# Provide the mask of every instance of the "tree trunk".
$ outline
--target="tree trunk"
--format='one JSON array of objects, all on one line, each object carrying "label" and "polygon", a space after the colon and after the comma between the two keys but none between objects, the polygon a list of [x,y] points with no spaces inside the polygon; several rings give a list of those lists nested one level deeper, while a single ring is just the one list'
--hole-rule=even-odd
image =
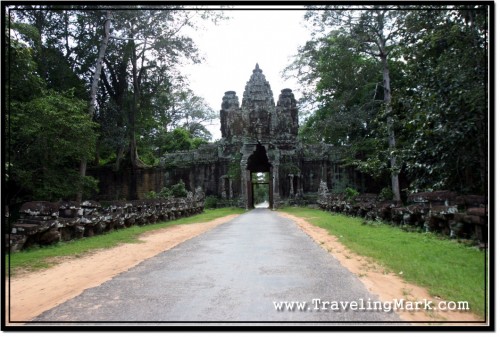
[{"label": "tree trunk", "polygon": [[132,54],[132,59],[131,57],[132,64],[133,86],[133,97],[132,104],[131,108],[129,112],[129,121],[130,135],[129,133],[130,141],[130,156],[131,160],[132,168],[136,168],[139,166],[138,161],[137,142],[135,134],[136,120],[137,110],[139,102],[139,90],[140,90],[138,82],[137,56],[136,54],[135,43],[133,43]]},{"label": "tree trunk", "polygon": [[133,97],[132,106],[129,112],[129,126],[130,132],[129,136],[130,156],[132,168],[135,169],[145,167],[145,164],[141,161],[139,157],[137,148],[136,129],[136,118],[139,110],[141,89],[140,82],[140,75],[137,64],[138,60],[136,51],[136,47],[135,40],[133,40],[134,34],[133,30],[132,30],[130,39],[132,48],[131,49],[132,76],[133,82]]},{"label": "tree trunk", "polygon": [[394,152],[396,149],[396,141],[393,124],[394,124],[394,120],[392,116],[391,95],[390,78],[390,74],[388,64],[387,55],[383,52],[381,56],[383,71],[384,102],[386,110],[387,118],[388,143],[389,145],[391,177],[391,183],[394,201],[401,201],[399,183],[399,170],[397,164],[396,156]]},{"label": "tree trunk", "polygon": [[[95,108],[97,92],[100,74],[101,74],[102,66],[109,39],[112,13],[109,9],[106,12],[106,19],[104,25],[104,36],[102,40],[100,45],[98,57],[96,63],[96,68],[92,80],[91,88],[89,109],[88,113],[90,118],[92,118],[95,112]],[[80,168],[79,172],[82,179],[86,176],[87,160],[86,158],[82,158],[80,164]],[[79,190],[76,197],[76,202],[82,202],[83,187],[84,186],[80,185]]]}]

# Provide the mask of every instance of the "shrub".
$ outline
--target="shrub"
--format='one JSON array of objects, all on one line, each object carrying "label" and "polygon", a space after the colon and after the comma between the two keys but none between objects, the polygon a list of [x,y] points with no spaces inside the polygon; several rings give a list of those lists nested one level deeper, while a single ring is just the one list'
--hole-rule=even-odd
[{"label": "shrub", "polygon": [[147,199],[156,199],[158,198],[158,194],[154,191],[150,191],[146,193],[145,192],[144,198]]},{"label": "shrub", "polygon": [[218,204],[218,198],[214,196],[207,196],[205,199],[205,208],[209,209],[213,209],[217,208]]},{"label": "shrub", "polygon": [[356,189],[349,187],[348,186],[345,190],[345,194],[348,200],[351,200],[356,197],[359,193]]},{"label": "shrub", "polygon": [[178,198],[183,198],[187,196],[187,191],[185,187],[185,183],[181,180],[176,184],[171,186],[172,196]]},{"label": "shrub", "polygon": [[387,187],[385,187],[380,191],[379,196],[381,200],[392,200],[393,198],[393,193],[391,188]]}]

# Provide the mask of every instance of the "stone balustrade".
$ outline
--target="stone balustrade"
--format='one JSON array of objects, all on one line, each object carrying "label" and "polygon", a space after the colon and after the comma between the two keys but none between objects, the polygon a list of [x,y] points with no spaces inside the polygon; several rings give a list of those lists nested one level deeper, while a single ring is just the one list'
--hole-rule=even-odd
[{"label": "stone balustrade", "polygon": [[488,209],[486,196],[478,195],[458,195],[454,192],[447,191],[423,192],[409,195],[405,205],[391,201],[383,201],[375,194],[361,194],[350,199],[344,194],[331,194],[324,187],[319,190],[318,205],[326,211],[361,217],[371,220],[388,222],[410,231],[435,232],[453,238],[473,241],[481,247],[486,247],[488,240]]},{"label": "stone balustrade", "polygon": [[127,201],[109,201],[105,202],[85,201],[81,203],[71,202],[58,202],[34,201],[23,204],[20,210],[20,219],[10,226],[10,233],[6,235],[6,245],[12,253],[36,245],[48,245],[63,241],[68,241],[96,235],[136,225],[142,226],[159,222],[172,220],[197,214],[204,211],[204,193],[198,190],[194,195],[190,192],[186,198],[177,198]]}]

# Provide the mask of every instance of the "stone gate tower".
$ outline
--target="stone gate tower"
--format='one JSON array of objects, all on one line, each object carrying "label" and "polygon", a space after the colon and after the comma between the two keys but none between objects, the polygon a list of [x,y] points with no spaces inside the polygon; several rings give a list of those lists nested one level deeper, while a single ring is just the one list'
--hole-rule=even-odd
[{"label": "stone gate tower", "polygon": [[293,157],[294,164],[299,164],[295,155],[297,151],[298,115],[295,99],[291,89],[283,89],[279,97],[278,103],[275,104],[271,87],[257,63],[245,88],[241,105],[234,91],[228,91],[224,95],[220,113],[221,125],[222,143],[228,145],[242,155],[240,160],[242,201],[247,207],[251,207],[253,202],[252,193],[253,189],[252,182],[252,173],[259,172],[269,172],[269,195],[271,207],[280,202],[280,164],[284,156]]},{"label": "stone gate tower", "polygon": [[226,91],[222,99],[220,118],[222,139],[214,143],[203,145],[197,150],[164,154],[161,167],[164,171],[164,185],[168,186],[182,180],[192,192],[199,186],[209,195],[218,196],[219,201],[252,209],[255,180],[252,180],[252,173],[265,172],[269,180],[265,183],[269,188],[269,197],[270,207],[275,208],[286,202],[315,202],[318,189],[321,181],[326,182],[329,189],[342,191],[347,186],[354,187],[361,191],[365,191],[365,177],[351,169],[342,168],[336,149],[332,145],[324,144],[304,145],[298,139],[298,116],[297,103],[291,89],[282,89],[276,104],[270,85],[257,63],[246,85],[240,104],[236,91]]}]

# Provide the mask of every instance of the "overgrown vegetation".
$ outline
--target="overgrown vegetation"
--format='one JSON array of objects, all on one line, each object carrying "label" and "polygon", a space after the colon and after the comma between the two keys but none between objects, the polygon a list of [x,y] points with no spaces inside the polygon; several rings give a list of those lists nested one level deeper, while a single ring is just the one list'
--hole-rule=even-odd
[{"label": "overgrown vegetation", "polygon": [[446,6],[433,5],[403,6],[374,5],[370,6],[332,5],[310,6],[304,18],[310,25],[313,37],[300,48],[294,61],[284,72],[299,79],[304,92],[300,110],[305,120],[300,130],[302,141],[313,143],[324,142],[336,145],[347,165],[351,165],[370,175],[383,186],[391,186],[393,199],[399,200],[399,190],[419,191],[447,189],[463,193],[483,193],[487,192],[488,132],[487,119],[488,103],[488,65],[489,57],[488,6],[477,4]]},{"label": "overgrown vegetation", "polygon": [[205,209],[214,209],[218,207],[219,199],[215,196],[210,195],[212,196],[207,196],[205,199],[205,206],[204,204]]},{"label": "overgrown vegetation", "polygon": [[389,270],[411,283],[427,288],[432,296],[436,296],[449,301],[468,301],[473,312],[484,317],[485,311],[486,279],[487,269],[486,252],[475,247],[468,246],[448,239],[442,239],[435,234],[406,232],[396,227],[376,222],[367,222],[363,219],[341,215],[333,215],[324,211],[305,208],[285,208],[285,212],[304,218],[312,224],[325,229],[332,235],[336,236],[342,244],[357,254],[371,258]]},{"label": "overgrown vegetation", "polygon": [[163,187],[160,192],[151,191],[145,194],[145,198],[148,199],[167,199],[171,197],[178,198],[182,198],[186,197],[188,192],[186,189],[184,181],[180,180],[178,183],[168,187]]},{"label": "overgrown vegetation", "polygon": [[190,89],[181,66],[187,62],[197,63],[203,61],[192,38],[186,35],[186,28],[199,29],[204,19],[216,22],[223,17],[221,11],[189,10],[177,5],[151,8],[146,6],[128,5],[118,8],[100,7],[22,4],[6,7],[5,28],[5,82],[7,109],[6,119],[7,143],[6,167],[8,171],[6,196],[12,206],[31,200],[79,199],[89,197],[97,190],[98,182],[86,175],[87,166],[111,165],[117,172],[125,169],[156,165],[165,152],[193,149],[210,140],[211,135],[204,125],[216,115],[206,102]]},{"label": "overgrown vegetation", "polygon": [[347,187],[344,192],[348,200],[352,200],[353,199],[357,196],[359,195],[359,193],[356,189],[349,187]]},{"label": "overgrown vegetation", "polygon": [[9,266],[11,275],[15,275],[16,271],[21,269],[26,270],[34,270],[43,268],[47,268],[57,263],[57,258],[66,257],[78,257],[96,250],[110,248],[125,243],[131,243],[140,242],[138,236],[149,231],[170,227],[176,225],[188,225],[193,223],[206,222],[232,214],[241,214],[245,210],[237,208],[221,208],[214,210],[206,210],[201,214],[186,218],[160,223],[142,226],[135,226],[110,232],[104,234],[72,241],[64,242],[49,246],[38,247],[34,247],[27,250],[6,255],[6,275],[9,275]]}]

